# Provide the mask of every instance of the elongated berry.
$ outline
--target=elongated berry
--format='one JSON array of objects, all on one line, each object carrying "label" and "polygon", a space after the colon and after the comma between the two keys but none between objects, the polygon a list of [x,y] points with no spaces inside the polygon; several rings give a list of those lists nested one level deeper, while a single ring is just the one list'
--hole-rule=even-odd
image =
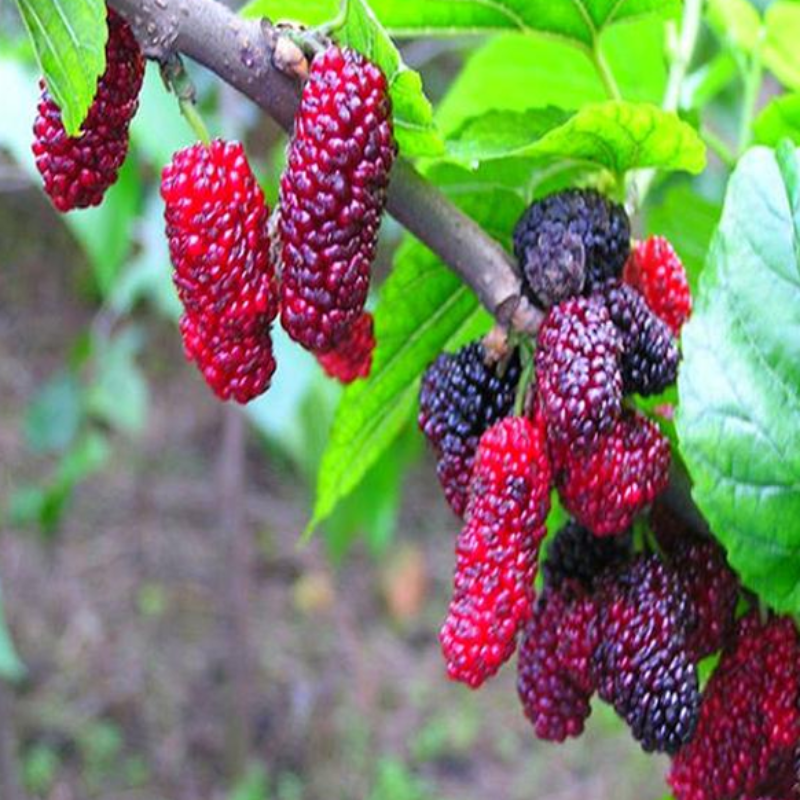
[{"label": "elongated berry", "polygon": [[354,50],[332,46],[314,58],[295,119],[286,168],[281,180],[279,229],[283,268],[281,288],[281,322],[291,337],[308,349],[320,354],[335,348],[361,316],[367,295],[390,172],[396,154],[387,81],[380,69]]},{"label": "elongated berry", "polygon": [[373,330],[373,316],[368,312],[364,312],[350,330],[346,338],[342,339],[333,350],[317,356],[318,361],[328,375],[338,380],[342,383],[348,384],[360,378],[365,378],[369,375],[372,364],[372,357],[376,343]]},{"label": "elongated berry", "polygon": [[568,612],[568,602],[559,592],[549,591],[540,598],[525,629],[518,656],[517,690],[525,714],[532,724],[538,739],[561,742],[570,737],[577,737],[583,732],[585,721],[591,713],[590,694],[575,683],[559,656],[559,646],[563,633],[564,620]]},{"label": "elongated berry", "polygon": [[762,622],[756,610],[738,621],[736,638],[726,649],[704,691],[699,721],[695,738],[675,756],[668,779],[677,800],[726,800],[730,798],[782,796],[790,787],[792,765],[800,742],[800,649],[797,630],[791,618],[773,616]]},{"label": "elongated berry", "polygon": [[509,417],[498,422],[481,437],[475,461],[465,522],[457,541],[453,597],[439,636],[450,679],[462,681],[474,689],[496,673],[514,652],[518,633],[531,616],[534,596],[534,582],[539,545],[545,534],[545,520],[549,510],[550,468],[546,453],[546,439],[543,426],[522,417]]},{"label": "elongated berry", "polygon": [[34,141],[32,147],[37,167],[43,178],[45,190],[58,210],[62,212],[98,205],[109,187],[114,183],[127,154],[129,142],[129,125],[138,107],[138,98],[143,79],[145,63],[141,50],[128,24],[114,10],[108,9],[108,38],[106,46],[106,69],[98,81],[96,94],[78,136],[69,137],[64,128],[60,109],[41,81],[42,92],[34,125]]},{"label": "elongated berry", "polygon": [[620,414],[622,397],[622,375],[620,369],[621,341],[603,302],[596,298],[579,297],[564,301],[550,310],[539,331],[535,361],[539,403],[547,425],[549,439],[556,447],[585,452],[595,447],[601,436],[611,430]]},{"label": "elongated berry", "polygon": [[278,294],[274,268],[271,261],[268,228],[269,210],[240,143],[215,140],[209,145],[198,143],[178,152],[163,170],[161,192],[165,205],[166,229],[173,268],[173,279],[184,308],[181,328],[187,357],[193,359],[216,394],[223,399],[233,398],[242,404],[267,390],[275,366],[269,328],[278,311]]},{"label": "elongated berry", "polygon": [[636,244],[632,253],[625,266],[624,280],[642,293],[648,305],[669,327],[675,336],[679,336],[682,326],[691,314],[692,300],[686,271],[680,259],[669,241],[663,237],[654,236]]},{"label": "elongated berry", "polygon": [[447,500],[456,514],[462,517],[466,508],[474,458],[480,437],[495,423],[511,412],[520,376],[520,359],[516,352],[503,362],[489,363],[489,356],[481,342],[473,342],[453,354],[443,353],[430,365],[424,374],[420,391],[418,424],[437,456],[437,473]]},{"label": "elongated berry", "polygon": [[607,573],[599,593],[598,606],[599,643],[594,656],[594,668],[600,697],[612,704],[645,750],[675,753],[692,738],[697,724],[700,702],[696,670],[687,647],[685,631],[691,620],[692,606],[677,574],[655,556],[639,556],[635,561],[619,570]]}]

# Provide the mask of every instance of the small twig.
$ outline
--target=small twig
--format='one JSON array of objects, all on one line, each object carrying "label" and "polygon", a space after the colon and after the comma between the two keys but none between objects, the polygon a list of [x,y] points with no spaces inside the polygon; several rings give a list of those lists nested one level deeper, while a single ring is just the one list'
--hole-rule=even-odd
[{"label": "small twig", "polygon": [[707,126],[703,126],[700,131],[701,137],[706,144],[717,156],[720,160],[727,168],[732,169],[736,163],[736,157],[730,146],[719,136]]}]

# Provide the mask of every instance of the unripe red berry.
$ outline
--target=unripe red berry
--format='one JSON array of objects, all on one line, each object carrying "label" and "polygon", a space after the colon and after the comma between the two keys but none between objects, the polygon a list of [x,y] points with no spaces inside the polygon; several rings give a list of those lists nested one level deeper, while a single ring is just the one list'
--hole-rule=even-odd
[{"label": "unripe red berry", "polygon": [[181,325],[187,357],[193,359],[216,394],[223,399],[233,398],[241,404],[266,391],[275,368],[269,328],[278,311],[278,294],[274,268],[271,261],[268,228],[269,210],[240,143],[215,140],[209,145],[198,143],[176,153],[171,163],[164,168],[161,186],[174,282],[185,310]]},{"label": "unripe red berry", "polygon": [[440,637],[449,676],[476,688],[497,672],[513,653],[519,631],[531,616],[538,549],[545,534],[545,520],[549,510],[550,468],[546,453],[546,439],[543,424],[521,417],[509,417],[498,422],[482,436],[475,459],[465,524],[458,538],[453,595]]}]

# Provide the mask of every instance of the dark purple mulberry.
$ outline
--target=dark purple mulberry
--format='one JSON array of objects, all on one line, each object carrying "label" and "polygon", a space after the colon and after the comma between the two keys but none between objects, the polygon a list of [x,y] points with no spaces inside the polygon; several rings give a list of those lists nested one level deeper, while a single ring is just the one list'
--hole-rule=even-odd
[{"label": "dark purple mulberry", "polygon": [[428,367],[423,378],[420,394],[419,426],[438,456],[437,472],[446,497],[456,514],[463,516],[475,452],[480,438],[494,423],[511,413],[520,376],[520,361],[516,351],[507,361],[500,364],[488,365],[485,347],[479,342],[473,342],[454,354],[442,354]]},{"label": "dark purple mulberry", "polygon": [[591,189],[569,189],[535,201],[518,221],[514,233],[514,249],[529,289],[536,300],[546,308],[584,290],[588,292],[607,279],[620,277],[630,250],[630,223],[624,208]]},{"label": "dark purple mulberry", "polygon": [[598,537],[586,528],[574,521],[570,521],[559,530],[549,545],[543,567],[543,572],[546,586],[558,589],[567,581],[576,580],[585,590],[591,590],[597,577],[607,568],[623,564],[631,557],[632,549],[631,536]]},{"label": "dark purple mulberry", "polygon": [[678,576],[655,556],[640,556],[622,569],[606,573],[598,597],[599,644],[594,655],[594,668],[600,697],[613,705],[618,714],[628,723],[635,739],[640,742],[644,750],[674,753],[690,740],[696,728],[700,703],[697,674],[687,648],[685,626],[692,626],[692,605]]},{"label": "dark purple mulberry", "polygon": [[650,309],[642,296],[631,286],[615,281],[609,281],[600,288],[599,293],[605,301],[611,318],[622,338],[621,366],[625,393],[637,393],[645,397],[660,393],[676,381],[680,355],[676,341],[669,327]]},{"label": "dark purple mulberry", "polygon": [[590,698],[592,693],[584,690],[573,680],[560,658],[559,649],[565,618],[568,612],[568,603],[559,592],[546,592],[539,600],[525,631],[518,655],[517,689],[524,713],[533,725],[537,737],[544,740],[562,742],[568,737],[577,737],[583,732],[585,721],[591,713]]}]

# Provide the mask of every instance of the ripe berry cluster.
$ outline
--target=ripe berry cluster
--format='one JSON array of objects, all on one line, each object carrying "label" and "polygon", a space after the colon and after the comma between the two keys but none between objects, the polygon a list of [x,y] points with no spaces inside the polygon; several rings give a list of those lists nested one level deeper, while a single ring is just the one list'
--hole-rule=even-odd
[{"label": "ripe berry cluster", "polygon": [[[240,143],[215,140],[208,144],[197,143],[177,153],[163,171],[161,188],[175,285],[184,307],[180,327],[187,359],[193,360],[218,398],[245,403],[266,391],[275,369],[270,328],[278,312],[289,335],[313,353],[326,373],[346,384],[369,374],[375,342],[372,315],[364,310],[390,172],[396,154],[387,81],[380,69],[355,51],[331,45],[313,59],[303,91],[283,176],[275,236],[270,234],[270,211]],[[141,51],[127,23],[110,9],[106,67],[80,137],[66,137],[57,104],[44,92],[35,126],[33,148],[47,191],[59,211],[98,204],[115,178],[128,149],[128,126],[136,110],[145,66]]]},{"label": "ripe berry cluster", "polygon": [[[653,423],[623,406],[625,395],[649,396],[662,392],[676,380],[679,352],[675,335],[690,310],[687,278],[678,257],[664,239],[652,239],[630,251],[630,226],[624,209],[590,190],[568,190],[534,202],[515,227],[515,247],[531,298],[548,311],[539,332],[535,357],[537,402],[546,421],[556,483],[563,503],[576,519],[599,536],[623,532],[643,508],[651,503],[666,485],[670,459],[669,444]],[[624,271],[631,282],[622,281]]]}]

